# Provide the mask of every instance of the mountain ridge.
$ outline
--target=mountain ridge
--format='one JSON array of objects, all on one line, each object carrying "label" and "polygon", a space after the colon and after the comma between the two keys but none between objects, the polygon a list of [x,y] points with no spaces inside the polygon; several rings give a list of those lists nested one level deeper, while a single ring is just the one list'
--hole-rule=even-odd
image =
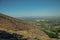
[{"label": "mountain ridge", "polygon": [[15,33],[20,34],[27,38],[31,38],[31,40],[35,40],[35,38],[41,40],[39,39],[44,40],[50,40],[50,38],[43,32],[41,28],[32,23],[23,21],[23,20],[18,19],[5,15],[0,13],[0,30],[4,30],[11,33]]}]

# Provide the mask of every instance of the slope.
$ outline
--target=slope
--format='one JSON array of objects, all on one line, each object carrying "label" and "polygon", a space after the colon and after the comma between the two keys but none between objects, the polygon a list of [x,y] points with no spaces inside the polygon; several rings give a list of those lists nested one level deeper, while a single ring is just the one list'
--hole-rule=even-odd
[{"label": "slope", "polygon": [[23,20],[18,19],[5,15],[0,13],[0,30],[2,30],[6,31],[10,33],[14,33],[23,35],[25,37],[23,38],[28,38],[28,40],[37,40],[35,39],[40,40],[51,40],[42,30],[41,28],[32,23],[23,21]]}]

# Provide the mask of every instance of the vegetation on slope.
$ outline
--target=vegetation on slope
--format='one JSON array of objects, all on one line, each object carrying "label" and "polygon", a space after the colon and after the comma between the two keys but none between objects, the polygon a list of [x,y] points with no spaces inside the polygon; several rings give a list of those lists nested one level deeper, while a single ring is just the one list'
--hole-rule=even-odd
[{"label": "vegetation on slope", "polygon": [[0,30],[4,30],[10,33],[10,32],[13,33],[19,34],[24,36],[24,38],[28,38],[28,40],[36,40],[34,39],[41,40],[50,40],[50,38],[43,32],[41,28],[35,25],[34,23],[26,22],[22,20],[11,17],[3,14],[0,14]]}]

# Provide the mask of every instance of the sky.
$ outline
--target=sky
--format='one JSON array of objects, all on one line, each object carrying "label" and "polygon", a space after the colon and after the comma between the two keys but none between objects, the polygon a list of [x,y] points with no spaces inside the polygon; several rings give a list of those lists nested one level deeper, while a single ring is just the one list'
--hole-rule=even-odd
[{"label": "sky", "polygon": [[11,16],[16,17],[29,16],[60,16],[60,0],[0,0],[0,13],[1,13]]}]

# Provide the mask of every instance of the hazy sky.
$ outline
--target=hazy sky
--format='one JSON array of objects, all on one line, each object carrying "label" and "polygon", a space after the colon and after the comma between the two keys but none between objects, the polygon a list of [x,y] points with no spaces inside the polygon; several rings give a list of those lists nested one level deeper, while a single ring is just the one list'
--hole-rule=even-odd
[{"label": "hazy sky", "polygon": [[60,0],[0,0],[0,12],[8,15],[16,17],[27,16],[60,16]]}]

